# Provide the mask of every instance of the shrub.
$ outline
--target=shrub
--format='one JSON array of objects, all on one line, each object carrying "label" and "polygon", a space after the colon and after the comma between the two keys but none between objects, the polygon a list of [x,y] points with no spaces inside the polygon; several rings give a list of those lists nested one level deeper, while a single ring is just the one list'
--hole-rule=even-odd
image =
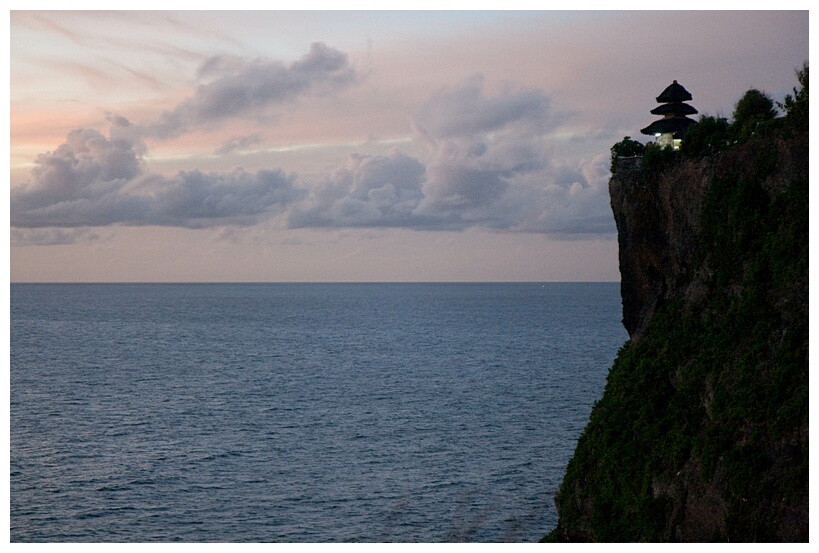
[{"label": "shrub", "polygon": [[654,145],[646,148],[643,157],[642,167],[644,175],[655,175],[664,172],[667,168],[672,167],[678,158],[677,153],[671,146],[658,146]]},{"label": "shrub", "polygon": [[729,144],[730,137],[728,120],[722,117],[716,117],[708,115],[702,115],[696,125],[692,125],[687,129],[680,149],[687,158],[697,158],[715,154]]},{"label": "shrub", "polygon": [[614,144],[611,148],[611,172],[616,173],[617,157],[626,157],[641,156],[645,151],[646,147],[641,143],[626,136],[623,140]]}]

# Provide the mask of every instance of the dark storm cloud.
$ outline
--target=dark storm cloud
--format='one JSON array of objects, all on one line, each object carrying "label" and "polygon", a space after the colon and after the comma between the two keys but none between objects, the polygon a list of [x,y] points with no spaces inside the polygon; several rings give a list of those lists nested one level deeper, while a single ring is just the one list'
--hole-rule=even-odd
[{"label": "dark storm cloud", "polygon": [[279,61],[263,59],[245,60],[237,58],[219,57],[211,58],[200,67],[198,74],[202,77],[214,77],[210,82],[200,85],[193,96],[183,101],[172,110],[164,112],[157,121],[143,126],[143,133],[147,136],[166,138],[181,134],[196,126],[232,117],[243,116],[257,118],[264,116],[269,109],[294,100],[305,94],[327,92],[344,87],[355,81],[356,73],[348,62],[347,55],[322,43],[314,43],[308,53],[288,66]]},{"label": "dark storm cloud", "polygon": [[32,228],[59,227],[90,227],[116,224],[173,226],[197,228],[229,224],[254,224],[263,215],[282,211],[285,206],[303,197],[304,193],[295,187],[295,178],[278,170],[249,173],[239,169],[226,173],[181,172],[171,177],[147,173],[133,143],[124,139],[107,138],[96,130],[80,129],[70,132],[65,142],[54,151],[38,156],[29,182],[12,189],[10,200],[12,226]]}]

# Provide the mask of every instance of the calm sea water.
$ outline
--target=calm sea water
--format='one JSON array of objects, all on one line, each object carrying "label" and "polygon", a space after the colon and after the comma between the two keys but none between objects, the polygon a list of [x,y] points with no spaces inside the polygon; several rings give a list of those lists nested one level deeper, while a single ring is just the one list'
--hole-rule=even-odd
[{"label": "calm sea water", "polygon": [[10,537],[12,541],[381,542],[536,541],[556,525],[553,497],[594,401],[599,398],[616,351],[625,341],[618,284],[415,284],[10,285]]}]

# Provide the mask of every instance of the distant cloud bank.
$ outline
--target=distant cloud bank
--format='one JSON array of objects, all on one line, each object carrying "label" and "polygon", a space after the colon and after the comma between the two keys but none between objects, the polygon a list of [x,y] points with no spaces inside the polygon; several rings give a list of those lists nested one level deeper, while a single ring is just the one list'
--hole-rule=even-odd
[{"label": "distant cloud bank", "polygon": [[[313,94],[330,94],[353,85],[361,78],[350,65],[345,54],[322,44],[314,44],[306,55],[289,65],[277,61],[214,57],[199,67],[198,77],[206,81],[188,98],[148,123],[132,123],[119,114],[109,114],[109,137],[94,129],[74,129],[56,150],[37,156],[29,181],[11,189],[11,219],[15,241],[32,244],[65,243],[94,233],[58,231],[116,225],[202,228],[255,224],[275,216],[289,228],[328,227],[397,227],[424,230],[461,230],[471,227],[549,234],[566,237],[613,232],[607,194],[608,162],[605,155],[573,167],[556,166],[550,157],[549,135],[558,129],[565,118],[551,108],[550,99],[541,90],[522,90],[509,86],[493,96],[486,96],[480,75],[435,93],[410,117],[415,142],[427,146],[427,155],[416,158],[397,150],[382,156],[354,154],[341,166],[322,177],[310,181],[277,169],[249,172],[239,169],[227,172],[182,171],[171,177],[153,173],[146,167],[144,138],[168,138],[228,119],[270,117],[285,104]],[[263,140],[257,135],[235,136],[215,151],[220,154],[256,145]]]},{"label": "distant cloud bank", "polygon": [[253,173],[237,170],[225,173],[203,173],[199,171],[182,171],[171,178],[147,172],[134,144],[126,139],[107,138],[96,130],[78,129],[68,134],[66,142],[54,151],[38,156],[31,181],[10,191],[11,226],[32,228],[53,227],[90,227],[116,224],[172,226],[198,228],[222,225],[246,225],[256,223],[261,215],[280,211],[287,205],[304,197],[304,191],[295,188],[295,177],[278,170],[260,171]]}]

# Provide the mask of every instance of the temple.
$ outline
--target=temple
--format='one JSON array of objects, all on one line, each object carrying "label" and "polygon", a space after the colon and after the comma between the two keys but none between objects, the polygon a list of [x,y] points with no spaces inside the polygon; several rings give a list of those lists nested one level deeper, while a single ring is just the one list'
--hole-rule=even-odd
[{"label": "temple", "polygon": [[671,146],[674,150],[679,149],[682,137],[688,127],[696,121],[686,116],[699,113],[696,109],[685,102],[692,100],[692,95],[681,85],[675,79],[655,100],[662,105],[650,111],[655,115],[663,115],[661,119],[655,121],[646,128],[641,129],[641,133],[656,137],[656,146]]}]

